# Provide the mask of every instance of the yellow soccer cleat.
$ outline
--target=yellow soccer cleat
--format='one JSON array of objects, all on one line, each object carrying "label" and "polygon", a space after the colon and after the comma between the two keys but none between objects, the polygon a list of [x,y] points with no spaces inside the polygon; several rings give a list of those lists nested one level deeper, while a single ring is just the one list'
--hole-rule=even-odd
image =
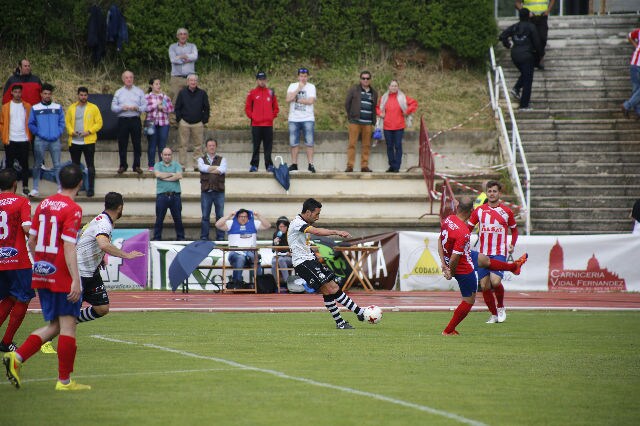
[{"label": "yellow soccer cleat", "polygon": [[71,381],[67,384],[64,384],[58,380],[55,387],[55,390],[60,391],[73,391],[90,390],[92,386],[77,383],[73,380],[69,380]]},{"label": "yellow soccer cleat", "polygon": [[57,354],[57,352],[55,348],[53,346],[51,341],[47,341],[42,345],[40,349],[42,353],[47,354]]},{"label": "yellow soccer cleat", "polygon": [[6,369],[6,376],[12,385],[14,385],[18,390],[21,386],[21,382],[19,377],[19,373],[21,366],[22,362],[18,360],[16,352],[7,352],[3,357],[3,363]]}]

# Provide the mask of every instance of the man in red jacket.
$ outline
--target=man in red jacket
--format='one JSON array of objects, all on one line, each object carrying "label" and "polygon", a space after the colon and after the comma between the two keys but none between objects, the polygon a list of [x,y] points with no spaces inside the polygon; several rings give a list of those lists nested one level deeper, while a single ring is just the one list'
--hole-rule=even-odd
[{"label": "man in red jacket", "polygon": [[267,88],[267,78],[266,73],[261,71],[256,74],[257,87],[250,91],[246,99],[245,110],[247,117],[251,120],[252,132],[253,151],[249,172],[257,172],[259,164],[259,153],[261,141],[264,146],[264,159],[267,172],[273,172],[273,165],[271,156],[273,141],[273,121],[277,116],[279,112],[279,108],[275,93],[272,89]]},{"label": "man in red jacket", "polygon": [[42,84],[39,77],[31,73],[31,66],[30,61],[26,59],[19,60],[19,62],[14,74],[6,81],[3,92],[2,105],[12,100],[12,87],[17,84],[22,86],[22,99],[31,105],[35,105],[41,101]]}]

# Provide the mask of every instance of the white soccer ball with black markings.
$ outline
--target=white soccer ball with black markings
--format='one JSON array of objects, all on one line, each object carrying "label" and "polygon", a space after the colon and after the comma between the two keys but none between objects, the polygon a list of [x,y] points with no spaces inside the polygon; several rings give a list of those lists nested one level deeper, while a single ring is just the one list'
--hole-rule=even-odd
[{"label": "white soccer ball with black markings", "polygon": [[363,313],[365,321],[371,324],[376,324],[380,322],[382,318],[383,314],[381,308],[375,305],[371,305],[366,307]]}]

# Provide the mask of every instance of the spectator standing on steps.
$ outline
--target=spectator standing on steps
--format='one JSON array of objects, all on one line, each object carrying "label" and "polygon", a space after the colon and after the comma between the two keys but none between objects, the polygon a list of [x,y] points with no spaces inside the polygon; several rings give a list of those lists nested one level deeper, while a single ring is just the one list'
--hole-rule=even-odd
[{"label": "spectator standing on steps", "polygon": [[630,217],[634,219],[634,227],[632,233],[632,234],[640,236],[640,199],[637,199],[634,204],[631,212]]},{"label": "spectator standing on steps", "polygon": [[195,44],[187,42],[189,35],[187,28],[179,28],[176,33],[177,42],[170,45],[169,50],[169,56],[171,64],[171,68],[170,91],[169,95],[175,104],[178,93],[187,86],[187,77],[191,74],[195,74],[195,63],[198,58],[198,51]]},{"label": "spectator standing on steps", "polygon": [[300,135],[303,134],[304,136],[309,171],[315,174],[316,170],[313,164],[314,146],[314,129],[315,125],[314,106],[316,99],[316,89],[314,85],[308,82],[309,72],[307,68],[298,68],[298,82],[290,84],[287,90],[286,101],[289,105],[288,127],[289,131],[289,141],[291,148],[291,164],[288,169],[291,171],[297,171],[298,167],[297,163],[300,140]]},{"label": "spectator standing on steps", "polygon": [[147,104],[147,110],[146,121],[153,123],[154,129],[153,133],[147,135],[148,143],[148,170],[153,172],[153,167],[156,161],[155,158],[157,150],[158,156],[158,161],[162,161],[162,152],[166,146],[169,133],[169,114],[174,111],[174,107],[170,97],[163,93],[161,89],[161,83],[159,78],[151,78],[149,81],[149,92],[145,97]]},{"label": "spectator standing on steps", "polygon": [[630,76],[632,87],[632,94],[630,98],[622,104],[622,110],[625,117],[629,118],[631,111],[635,111],[637,118],[640,118],[640,42],[639,44],[640,36],[640,28],[637,28],[629,33],[628,38],[629,42],[633,45],[635,49],[630,62]]},{"label": "spectator standing on steps", "polygon": [[187,87],[183,89],[179,92],[175,107],[176,119],[178,121],[179,145],[179,159],[185,170],[192,168],[192,162],[187,153],[187,146],[190,142],[194,149],[193,158],[199,158],[202,154],[202,149],[204,137],[204,127],[208,123],[210,114],[210,108],[209,99],[206,91],[198,87],[198,75],[192,74],[187,77]]},{"label": "spectator standing on steps", "polygon": [[6,161],[5,168],[14,168],[14,161],[17,160],[21,169],[22,189],[23,195],[29,195],[28,180],[29,176],[28,161],[30,148],[31,134],[28,126],[28,122],[31,109],[31,105],[22,99],[22,85],[14,85],[11,90],[12,100],[2,105],[0,116],[0,137],[5,147]]},{"label": "spectator standing on steps", "polygon": [[361,172],[372,172],[368,165],[371,143],[371,138],[376,118],[376,107],[378,100],[378,93],[371,85],[371,73],[363,70],[360,74],[360,82],[350,88],[347,94],[345,102],[345,108],[349,124],[348,125],[349,142],[347,152],[347,166],[344,172],[352,172],[354,167],[356,146],[358,137],[361,137]]},{"label": "spectator standing on steps", "polygon": [[58,181],[58,172],[60,168],[61,143],[60,138],[66,127],[64,112],[61,105],[52,101],[53,86],[45,82],[42,87],[42,101],[32,107],[29,117],[29,128],[34,137],[34,158],[33,181],[33,188],[29,195],[32,196],[39,196],[38,190],[42,164],[43,166],[45,152],[49,151],[53,165],[54,174]]},{"label": "spectator standing on steps", "polygon": [[399,84],[397,80],[392,80],[387,91],[382,95],[376,109],[378,115],[383,121],[383,127],[386,144],[389,167],[386,172],[391,173],[395,173],[399,172],[401,165],[403,153],[402,144],[405,127],[411,126],[412,120],[412,114],[418,109],[418,104],[416,100],[407,96],[399,88]]},{"label": "spectator standing on steps", "polygon": [[555,0],[516,0],[515,5],[516,9],[521,10],[525,7],[529,12],[530,20],[537,30],[541,45],[538,61],[535,66],[539,68],[541,71],[544,70],[544,59],[548,36],[548,18],[555,3]]},{"label": "spectator standing on steps", "polygon": [[171,149],[167,147],[161,152],[162,160],[154,165],[154,174],[156,178],[156,221],[154,227],[154,234],[153,239],[157,241],[162,239],[162,233],[163,223],[167,210],[170,211],[175,227],[177,240],[181,241],[185,240],[185,233],[181,215],[182,210],[180,181],[183,177],[182,172],[182,166],[171,158],[173,154]]},{"label": "spectator standing on steps", "polygon": [[12,89],[16,84],[22,86],[22,99],[26,102],[33,106],[41,101],[42,84],[40,78],[32,73],[30,61],[26,59],[19,60],[19,62],[14,74],[9,78],[5,84],[3,93],[2,104],[9,102],[12,98]]},{"label": "spectator standing on steps", "polygon": [[[222,218],[224,214],[225,188],[225,179],[227,168],[227,164],[226,159],[216,153],[218,141],[210,137],[206,142],[205,148],[206,152],[202,157],[197,160],[198,169],[200,172],[201,196],[201,205],[202,219],[200,240],[209,240],[210,220],[212,205],[215,211],[216,222]],[[216,228],[216,240],[220,241],[225,239],[225,232]]]},{"label": "spectator standing on steps", "polygon": [[257,87],[250,91],[246,99],[245,108],[246,116],[251,120],[252,132],[253,151],[249,172],[257,172],[259,167],[259,153],[261,141],[263,143],[265,167],[268,172],[273,172],[273,165],[271,156],[273,141],[273,122],[279,112],[278,102],[273,89],[267,88],[267,78],[266,73],[261,71],[256,74]]},{"label": "spectator standing on steps", "polygon": [[134,74],[127,70],[122,75],[122,79],[124,86],[117,90],[114,95],[111,106],[111,110],[118,115],[118,142],[119,160],[120,164],[117,173],[121,174],[125,172],[128,166],[127,161],[127,151],[130,136],[133,147],[134,153],[132,168],[134,172],[140,174],[144,173],[140,167],[141,147],[141,133],[142,127],[140,119],[141,112],[146,112],[147,103],[143,90],[134,85]]},{"label": "spectator standing on steps", "polygon": [[94,160],[97,137],[97,132],[103,127],[103,120],[99,108],[95,104],[88,102],[88,89],[80,86],[77,90],[78,101],[72,104],[69,108],[65,117],[66,126],[69,137],[68,143],[70,155],[73,163],[79,165],[82,154],[84,153],[84,157],[88,171],[89,183],[87,191],[87,197],[93,197],[95,192],[95,169]]},{"label": "spectator standing on steps", "polygon": [[534,66],[541,58],[543,54],[542,46],[535,26],[529,21],[530,14],[528,9],[522,8],[519,12],[519,22],[505,29],[500,35],[499,39],[505,47],[511,49],[511,57],[514,64],[521,73],[516,83],[511,92],[514,97],[520,100],[519,111],[526,111],[531,110],[530,101],[534,72]]}]

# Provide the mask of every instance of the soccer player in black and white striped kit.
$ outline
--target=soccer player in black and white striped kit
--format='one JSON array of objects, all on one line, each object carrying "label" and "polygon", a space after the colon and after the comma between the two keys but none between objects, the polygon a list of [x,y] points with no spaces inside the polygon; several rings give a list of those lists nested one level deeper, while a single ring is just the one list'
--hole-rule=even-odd
[{"label": "soccer player in black and white striped kit", "polygon": [[313,288],[323,295],[325,305],[332,315],[338,329],[353,329],[354,327],[342,318],[336,302],[341,304],[356,314],[359,321],[364,321],[364,309],[359,307],[349,296],[342,292],[338,284],[334,281],[335,275],[332,271],[318,261],[310,246],[310,235],[325,236],[336,235],[347,239],[351,235],[345,231],[325,229],[312,226],[319,218],[322,204],[313,198],[309,198],[303,204],[302,211],[290,224],[287,236],[292,255],[292,261],[296,274],[306,281],[309,287]]}]

